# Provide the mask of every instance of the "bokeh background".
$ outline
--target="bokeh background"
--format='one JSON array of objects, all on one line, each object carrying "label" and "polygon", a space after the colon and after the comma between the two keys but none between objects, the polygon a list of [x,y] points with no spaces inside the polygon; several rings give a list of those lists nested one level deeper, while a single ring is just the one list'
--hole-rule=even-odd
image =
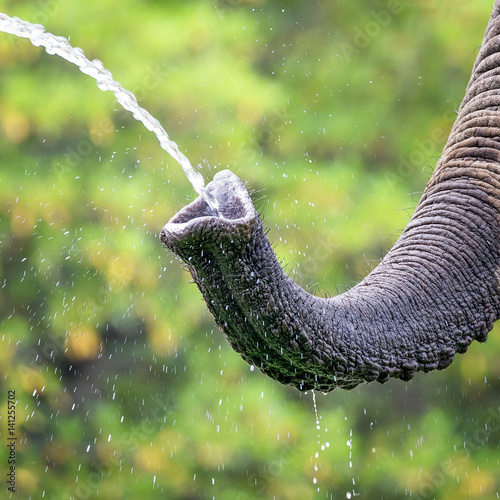
[{"label": "bokeh background", "polygon": [[[24,499],[300,499],[498,498],[500,461],[500,337],[497,326],[485,344],[475,343],[445,371],[416,376],[410,383],[395,380],[317,396],[320,430],[316,425],[312,396],[275,383],[250,367],[228,346],[183,267],[157,240],[165,221],[196,196],[177,164],[160,149],[155,137],[75,67],[14,36],[0,33],[0,477],[3,496],[7,466],[7,391],[16,391],[17,493],[5,497]],[[485,0],[339,0],[223,0],[0,0],[0,11],[37,23],[83,48],[89,58],[99,58],[160,122],[207,179],[228,166],[247,183],[290,276],[320,293],[333,295],[353,285],[378,263],[407,222],[439,156],[461,100],[493,3]]]}]

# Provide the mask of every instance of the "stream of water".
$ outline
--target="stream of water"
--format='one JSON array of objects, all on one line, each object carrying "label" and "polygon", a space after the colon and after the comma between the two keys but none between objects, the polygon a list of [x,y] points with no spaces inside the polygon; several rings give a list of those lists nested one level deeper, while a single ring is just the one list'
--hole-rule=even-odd
[{"label": "stream of water", "polygon": [[159,121],[146,110],[139,105],[134,94],[124,88],[114,80],[110,71],[106,69],[101,61],[96,59],[91,61],[85,55],[81,48],[72,46],[66,38],[46,32],[44,26],[37,24],[33,24],[16,17],[12,17],[0,12],[0,31],[20,37],[29,39],[34,46],[43,46],[48,54],[57,55],[69,62],[76,65],[83,73],[95,79],[99,89],[103,91],[112,91],[123,108],[132,113],[135,119],[143,123],[145,127],[156,135],[162,148],[181,166],[197,194],[202,196],[214,213],[218,214],[218,204],[216,199],[209,193],[205,189],[204,179],[200,172],[195,170],[188,159],[179,149],[178,145],[171,140]]}]

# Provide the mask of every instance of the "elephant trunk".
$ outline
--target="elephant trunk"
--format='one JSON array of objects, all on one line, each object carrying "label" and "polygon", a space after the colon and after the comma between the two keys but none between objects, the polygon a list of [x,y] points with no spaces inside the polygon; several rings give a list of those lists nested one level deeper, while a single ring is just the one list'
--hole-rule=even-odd
[{"label": "elephant trunk", "polygon": [[212,215],[204,200],[200,197],[180,211],[163,228],[160,238],[167,247],[184,260],[217,323],[237,352],[274,379],[302,390],[316,389],[327,392],[339,387],[350,389],[364,381],[386,382],[391,376],[408,380],[419,370],[427,371],[444,368],[450,364],[456,352],[464,352],[473,339],[483,341],[499,315],[498,282],[495,274],[498,263],[498,237],[488,243],[475,236],[476,228],[483,226],[489,234],[499,234],[497,216],[491,211],[489,230],[482,221],[486,214],[468,214],[468,198],[458,197],[465,205],[461,207],[449,198],[456,198],[455,193],[439,193],[429,198],[429,208],[420,207],[397,243],[376,269],[359,284],[344,294],[330,299],[318,298],[304,291],[284,273],[265,234],[261,221],[241,181],[229,170],[217,173],[207,188],[219,201],[219,216]]},{"label": "elephant trunk", "polygon": [[213,214],[201,196],[177,213],[161,230],[161,241],[186,263],[217,323],[233,347],[248,361],[276,380],[303,390],[316,389],[327,392],[339,387],[350,389],[362,382],[385,381],[394,376],[408,381],[416,372],[444,368],[451,363],[456,352],[464,352],[473,340],[483,341],[500,315],[500,58],[498,40],[500,32],[500,4],[497,0],[463,103],[442,156],[408,225],[394,246],[377,267],[360,283],[342,295],[327,299],[315,297],[300,288],[283,271],[267,238],[260,219],[242,182],[228,170],[219,172],[206,188],[219,202],[219,215]]}]

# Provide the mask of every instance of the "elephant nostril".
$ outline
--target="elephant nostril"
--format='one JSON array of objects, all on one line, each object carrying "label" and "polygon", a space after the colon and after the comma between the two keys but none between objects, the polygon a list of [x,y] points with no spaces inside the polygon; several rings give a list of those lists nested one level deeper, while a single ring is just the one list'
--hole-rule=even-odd
[{"label": "elephant nostril", "polygon": [[255,216],[255,211],[250,198],[241,180],[229,170],[225,170],[216,174],[213,180],[205,188],[212,198],[216,200],[218,205],[217,213],[210,207],[202,197],[197,198],[194,202],[180,210],[167,224],[162,230],[160,234],[160,240],[164,241],[173,226],[193,222],[195,219],[214,218],[224,219],[230,221],[247,220]]}]

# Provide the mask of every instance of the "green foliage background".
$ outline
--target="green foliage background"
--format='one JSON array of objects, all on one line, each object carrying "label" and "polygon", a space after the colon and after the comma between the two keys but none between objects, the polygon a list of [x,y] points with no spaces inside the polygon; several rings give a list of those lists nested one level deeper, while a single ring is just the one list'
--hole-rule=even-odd
[{"label": "green foliage background", "polygon": [[[74,66],[24,41],[0,32],[0,480],[5,491],[7,390],[16,390],[17,446],[17,499],[223,499],[371,498],[498,498],[500,487],[499,327],[484,345],[475,344],[446,371],[417,376],[410,384],[397,381],[317,396],[321,429],[317,431],[311,396],[277,384],[249,367],[228,346],[178,260],[161,247],[157,236],[165,221],[195,196],[180,168],[159,147],[156,139]],[[0,0],[0,10],[36,23],[82,47],[89,58],[99,58],[160,122],[207,178],[227,166],[247,182],[264,217],[277,252],[293,278],[321,293],[334,294],[354,284],[379,261],[407,222],[440,153],[462,97],[492,5],[485,0],[352,0],[348,1],[194,0]]]}]

